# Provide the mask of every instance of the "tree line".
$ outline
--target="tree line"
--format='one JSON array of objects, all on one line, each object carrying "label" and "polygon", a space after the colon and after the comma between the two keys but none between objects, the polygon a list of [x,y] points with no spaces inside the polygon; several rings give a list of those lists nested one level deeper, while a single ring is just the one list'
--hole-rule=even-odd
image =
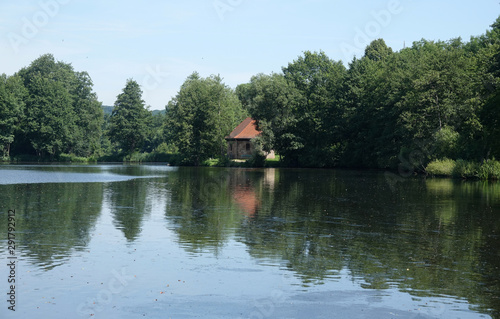
[{"label": "tree line", "polygon": [[224,138],[247,115],[256,119],[262,134],[254,141],[260,151],[274,150],[286,166],[323,167],[397,168],[403,164],[410,169],[424,169],[427,163],[444,158],[477,161],[500,157],[500,80],[500,17],[485,34],[472,38],[467,43],[459,38],[443,41],[418,41],[396,53],[381,39],[375,40],[366,47],[364,55],[353,59],[347,66],[331,59],[323,52],[305,52],[277,73],[254,75],[248,83],[238,85],[235,89],[228,87],[220,76],[201,77],[196,71],[186,79],[176,96],[166,105],[165,112],[153,114],[144,103],[140,85],[130,78],[116,100],[111,114],[104,114],[88,73],[75,71],[70,64],[55,60],[50,53],[42,56],[12,76],[2,75],[0,79],[0,156],[5,159],[28,158],[58,160],[65,156],[109,160],[136,159],[162,160],[161,154],[176,154],[176,163],[198,165],[211,158],[225,159],[226,149]]},{"label": "tree line", "polygon": [[[93,83],[87,72],[76,72],[70,64],[56,60],[52,54],[45,54],[12,76],[1,74],[0,79],[0,160],[36,161],[73,160],[79,161],[96,160],[110,161],[133,160],[149,160],[156,161],[175,158],[178,164],[199,164],[208,158],[225,156],[225,136],[247,115],[233,89],[224,84],[220,76],[200,77],[196,72],[189,76],[176,96],[167,105],[168,112],[151,112],[142,97],[143,93],[139,84],[134,79],[127,79],[125,86],[112,107],[102,105],[93,89]],[[176,157],[161,157],[172,154]]]},{"label": "tree line", "polygon": [[322,52],[307,52],[282,69],[282,73],[260,74],[253,77],[249,83],[238,86],[236,90],[245,107],[258,122],[263,133],[259,139],[264,149],[274,149],[288,165],[297,166],[330,167],[334,166],[376,168],[396,168],[402,164],[416,169],[423,168],[432,160],[446,158],[479,161],[500,156],[499,97],[499,43],[500,22],[499,18],[485,34],[464,42],[459,38],[446,41],[418,41],[396,53],[381,39],[373,41],[366,49],[363,57],[353,59],[346,68],[340,61],[333,61]]}]

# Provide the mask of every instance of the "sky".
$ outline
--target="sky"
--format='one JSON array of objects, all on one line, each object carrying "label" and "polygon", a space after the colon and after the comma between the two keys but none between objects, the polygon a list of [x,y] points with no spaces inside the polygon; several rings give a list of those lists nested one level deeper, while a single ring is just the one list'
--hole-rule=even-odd
[{"label": "sky", "polygon": [[500,15],[499,0],[308,0],[186,0],[182,1],[160,0],[134,1],[124,0],[1,0],[0,5],[0,73],[11,75],[46,53],[52,53],[56,60],[71,64],[75,70],[88,72],[93,81],[95,91],[103,105],[113,105],[129,78],[141,84],[144,102],[153,110],[162,109],[176,95],[185,79],[195,71],[202,76],[220,75],[226,85],[234,88],[239,84],[249,82],[252,75],[276,73],[307,51],[322,51],[333,60],[341,60],[347,66],[354,56],[361,57],[366,46],[373,40],[381,38],[396,52],[420,39],[444,41],[459,37],[466,41],[472,36],[483,35]]}]

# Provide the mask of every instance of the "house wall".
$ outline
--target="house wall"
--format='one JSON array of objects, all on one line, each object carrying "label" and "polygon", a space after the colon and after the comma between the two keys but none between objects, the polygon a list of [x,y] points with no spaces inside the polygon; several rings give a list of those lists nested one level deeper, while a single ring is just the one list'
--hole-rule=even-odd
[{"label": "house wall", "polygon": [[[252,156],[254,149],[253,143],[249,140],[227,140],[227,153],[230,159],[248,159]],[[265,157],[269,159],[274,159],[275,157],[274,151],[272,151]]]},{"label": "house wall", "polygon": [[227,144],[227,152],[228,154],[231,159],[247,159],[251,157],[252,155],[253,150],[253,146],[250,140],[229,140]]}]

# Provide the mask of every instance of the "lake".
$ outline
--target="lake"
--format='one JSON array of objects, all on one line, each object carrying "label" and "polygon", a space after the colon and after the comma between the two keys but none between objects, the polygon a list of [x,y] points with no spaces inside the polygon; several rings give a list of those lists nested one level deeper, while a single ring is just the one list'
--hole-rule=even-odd
[{"label": "lake", "polygon": [[397,184],[384,172],[298,169],[182,168],[157,165],[2,165],[0,169],[0,288],[4,299],[0,303],[0,318],[500,318],[500,183],[461,181],[447,179],[399,178]]}]

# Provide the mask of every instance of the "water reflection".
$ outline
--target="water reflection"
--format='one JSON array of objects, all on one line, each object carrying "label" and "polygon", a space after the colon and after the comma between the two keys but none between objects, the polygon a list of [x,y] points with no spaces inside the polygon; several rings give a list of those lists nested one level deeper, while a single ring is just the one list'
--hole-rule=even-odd
[{"label": "water reflection", "polygon": [[173,195],[165,211],[182,242],[195,251],[208,247],[221,247],[231,233],[248,246],[249,253],[256,258],[275,260],[296,273],[305,284],[320,283],[347,268],[353,277],[362,281],[365,288],[382,289],[396,286],[415,295],[454,295],[474,301],[484,285],[479,279],[483,270],[480,266],[482,258],[487,257],[490,264],[493,260],[498,264],[498,252],[490,249],[499,225],[492,213],[492,208],[499,205],[498,186],[481,183],[464,183],[447,180],[410,180],[394,194],[388,188],[382,175],[349,172],[276,170],[204,170],[187,168],[170,175],[169,187]]},{"label": "water reflection", "polygon": [[228,239],[235,226],[241,218],[241,214],[232,202],[231,195],[227,192],[230,181],[230,176],[234,176],[229,171],[221,169],[182,168],[169,174],[168,188],[172,196],[166,206],[166,215],[172,229],[178,234],[181,245],[191,252],[197,252],[208,250],[217,253]]},{"label": "water reflection", "polygon": [[[377,290],[407,292],[415,298],[436,297],[467,301],[479,312],[500,317],[500,183],[464,182],[445,179],[408,179],[392,192],[382,173],[319,170],[241,169],[206,168],[124,167],[111,166],[100,168],[105,172],[145,178],[103,183],[63,183],[0,185],[0,207],[2,213],[12,207],[16,209],[18,242],[27,258],[42,269],[50,269],[67,261],[74,253],[86,247],[102,212],[108,212],[111,227],[130,245],[150,239],[150,250],[157,256],[158,250],[174,246],[199,256],[219,256],[225,248],[236,243],[256,261],[270,265],[298,278],[304,289],[334,282],[347,275],[362,288]],[[173,241],[164,241],[165,234],[142,231],[154,214],[160,214],[160,228],[172,233]],[[126,249],[116,246],[117,259],[126,254]],[[0,236],[6,238],[6,227],[1,227]]]},{"label": "water reflection", "polygon": [[[103,183],[61,183],[59,184],[34,184],[0,185],[0,200],[2,212],[14,208],[16,212],[16,243],[19,251],[31,261],[44,269],[50,269],[64,262],[75,251],[83,250],[89,241],[89,235],[95,225],[101,209],[103,194]],[[6,227],[1,227],[0,232],[1,238],[7,238]]]},{"label": "water reflection", "polygon": [[128,242],[133,241],[139,237],[141,232],[141,225],[145,217],[151,213],[151,202],[146,201],[148,192],[150,189],[148,181],[143,179],[136,179],[131,181],[110,183],[106,185],[105,190],[106,198],[106,202],[110,209],[113,219],[113,223],[116,228],[122,231]]},{"label": "water reflection", "polygon": [[[479,304],[479,311],[497,313],[500,292],[499,275],[498,233],[499,193],[498,184],[465,183],[449,180],[409,180],[395,193],[391,192],[380,174],[359,174],[351,172],[313,171],[285,171],[233,170],[216,186],[207,198],[199,195],[205,183],[217,181],[216,177],[197,172],[195,176],[179,178],[186,183],[173,188],[176,195],[167,211],[169,216],[177,216],[178,231],[184,239],[195,247],[220,244],[227,239],[226,231],[234,229],[235,236],[248,247],[248,251],[255,259],[272,260],[295,273],[305,285],[320,284],[335,277],[345,269],[365,288],[376,289],[398,288],[415,296],[453,296],[467,300],[472,304]],[[172,214],[171,207],[177,207],[178,214]],[[235,206],[245,217],[234,213]],[[223,212],[216,207],[232,207]],[[227,222],[221,226],[221,217]],[[238,225],[231,223],[238,220]]]}]

